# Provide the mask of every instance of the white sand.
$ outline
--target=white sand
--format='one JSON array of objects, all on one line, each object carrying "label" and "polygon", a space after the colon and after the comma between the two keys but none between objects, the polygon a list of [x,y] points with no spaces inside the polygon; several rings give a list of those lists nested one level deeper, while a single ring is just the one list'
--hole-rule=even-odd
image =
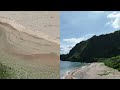
[{"label": "white sand", "polygon": [[106,66],[102,63],[92,63],[89,65],[87,65],[77,69],[73,70],[69,72],[68,73],[64,78],[65,79],[120,79],[120,72],[117,70],[110,68]]},{"label": "white sand", "polygon": [[[36,31],[28,29],[25,27],[19,24],[13,20],[12,20],[9,18],[4,17],[0,17],[0,19],[1,27],[5,29],[7,34],[7,36],[9,39],[10,42],[10,39],[17,44],[20,43],[18,44],[22,44],[22,46],[28,46],[26,47],[31,46],[33,46],[30,48],[37,48],[37,52],[39,48],[39,51],[42,53],[56,53],[56,49],[57,49],[57,54],[59,54],[59,46],[60,42],[59,44],[59,39],[52,37],[40,31],[37,31],[36,29]],[[23,40],[24,38],[24,42],[19,42],[17,41],[21,41],[20,37],[21,39],[21,36]],[[28,40],[32,42],[33,43],[27,42]],[[20,38],[16,38],[15,36],[19,37]],[[39,54],[41,53],[37,53],[35,54]],[[35,43],[40,43],[38,44]],[[25,19],[24,21],[26,21]],[[26,39],[27,41],[25,41]],[[55,46],[56,44],[56,47]]]},{"label": "white sand", "polygon": [[60,28],[60,23],[59,12],[57,11],[0,11],[0,16],[7,17],[5,18],[10,18],[14,20],[18,23],[29,29],[36,31],[42,31],[42,32],[47,34],[55,38],[60,38],[60,30],[59,26]]}]

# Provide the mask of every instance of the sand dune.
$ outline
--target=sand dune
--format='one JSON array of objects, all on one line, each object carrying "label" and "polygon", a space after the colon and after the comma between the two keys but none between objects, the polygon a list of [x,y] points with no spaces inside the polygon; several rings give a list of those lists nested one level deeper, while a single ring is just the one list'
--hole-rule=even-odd
[{"label": "sand dune", "polygon": [[[24,68],[25,70],[28,69],[27,65],[28,66],[30,65],[32,66],[28,67],[34,69],[30,71],[32,72],[31,74],[26,71],[28,74],[29,78],[59,78],[59,45],[60,43],[58,38],[54,37],[51,36],[39,30],[35,30],[29,29],[10,18],[2,16],[0,16],[0,63],[1,62],[6,65],[10,67],[15,69],[14,66],[14,64],[18,63],[18,67],[22,67],[20,65],[27,68]],[[4,61],[1,57],[2,57],[3,54],[5,57],[11,57],[11,61],[12,63],[6,59]],[[42,77],[40,73],[42,73],[42,75],[45,73],[51,73],[43,76]],[[34,76],[30,75],[33,73],[38,73]],[[16,71],[18,72],[21,71],[20,68]],[[49,16],[49,11],[48,14]],[[13,59],[16,58],[15,60]],[[44,13],[43,11],[42,13]],[[22,75],[24,76],[24,74]],[[26,77],[22,77],[24,78]],[[24,17],[24,14],[23,15]],[[19,60],[16,60],[17,59]],[[37,68],[34,68],[35,67]],[[38,72],[35,72],[36,71]]]},{"label": "sand dune", "polygon": [[59,38],[60,36],[60,24],[59,11],[0,11],[0,16],[2,16],[8,18],[9,18],[16,21],[18,23],[24,26],[26,26],[24,27],[32,30],[35,31],[41,31],[46,34],[55,38]]},{"label": "sand dune", "polygon": [[[17,50],[15,51],[21,51],[25,53],[29,54],[30,51],[30,54],[51,53],[58,53],[59,55],[59,40],[55,39],[51,37],[46,34],[43,33],[39,31],[35,31],[29,30],[22,26],[23,25],[18,24],[14,21],[3,17],[0,17],[0,27],[4,29],[5,30],[1,30],[6,33],[7,39],[7,41],[11,44],[15,46],[13,47],[17,47]],[[14,50],[12,47],[12,51]]]}]

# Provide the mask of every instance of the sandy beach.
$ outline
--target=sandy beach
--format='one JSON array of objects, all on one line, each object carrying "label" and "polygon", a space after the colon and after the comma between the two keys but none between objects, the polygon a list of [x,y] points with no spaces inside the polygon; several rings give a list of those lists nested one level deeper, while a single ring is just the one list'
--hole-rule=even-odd
[{"label": "sandy beach", "polygon": [[63,79],[120,79],[120,72],[119,71],[108,67],[103,64],[105,63],[92,63],[90,64],[89,64],[80,68],[75,69],[71,71],[67,72]]},{"label": "sandy beach", "polygon": [[[13,72],[15,76],[10,78],[44,78],[59,78],[59,53],[60,49],[59,30],[59,12],[53,12],[49,11],[43,12],[38,12],[30,11],[32,12],[22,11],[17,12],[11,11],[13,12],[4,11],[6,12],[1,11],[0,14],[0,63],[1,63],[13,69],[18,72]],[[18,73],[22,73],[23,74],[20,74],[17,76]],[[26,74],[24,74],[25,71]],[[16,77],[15,75],[16,73]]]}]

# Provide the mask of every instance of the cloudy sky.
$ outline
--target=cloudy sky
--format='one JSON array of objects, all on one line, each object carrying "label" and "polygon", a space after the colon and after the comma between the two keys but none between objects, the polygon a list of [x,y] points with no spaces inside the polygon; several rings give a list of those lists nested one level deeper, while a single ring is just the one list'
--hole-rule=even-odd
[{"label": "cloudy sky", "polygon": [[60,15],[60,36],[61,34],[60,43],[61,41],[60,49],[60,53],[63,54],[68,53],[70,49],[76,45],[76,43],[78,43],[84,40],[86,40],[94,35],[106,34],[107,33],[113,32],[120,29],[120,12],[116,11],[62,11]]}]

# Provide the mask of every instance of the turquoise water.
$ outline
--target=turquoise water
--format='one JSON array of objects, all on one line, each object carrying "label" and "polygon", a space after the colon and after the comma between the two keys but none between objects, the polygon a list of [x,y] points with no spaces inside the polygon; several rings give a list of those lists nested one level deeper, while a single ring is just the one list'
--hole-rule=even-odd
[{"label": "turquoise water", "polygon": [[63,77],[66,73],[67,72],[79,67],[81,67],[87,64],[85,63],[76,62],[64,61],[60,61],[60,77]]}]

